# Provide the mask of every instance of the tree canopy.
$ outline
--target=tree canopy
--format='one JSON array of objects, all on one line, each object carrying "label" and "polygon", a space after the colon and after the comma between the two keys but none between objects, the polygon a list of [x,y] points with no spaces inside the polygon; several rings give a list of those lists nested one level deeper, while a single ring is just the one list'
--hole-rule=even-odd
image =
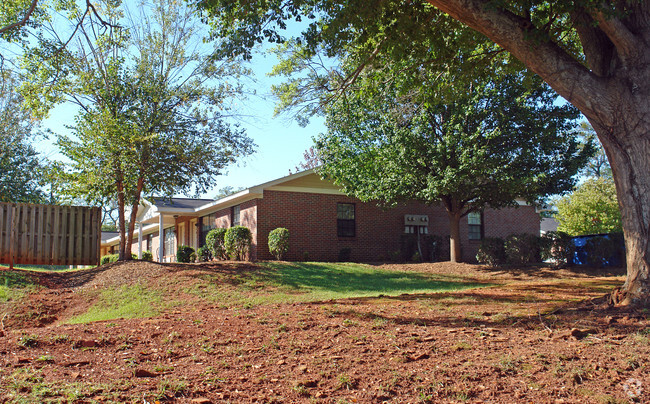
[{"label": "tree canopy", "polygon": [[0,73],[0,202],[21,202],[36,203],[43,202],[45,198],[44,192],[41,188],[44,165],[41,158],[33,147],[30,142],[34,138],[36,126],[30,113],[22,108],[22,98],[17,92],[17,83],[14,76],[6,71]]},{"label": "tree canopy", "polygon": [[[74,135],[60,135],[58,141],[61,152],[72,162],[61,173],[66,182],[67,193],[92,203],[117,204],[118,218],[117,227],[121,234],[120,258],[129,259],[138,205],[143,196],[159,195],[172,196],[178,193],[202,193],[208,190],[229,164],[252,152],[254,144],[230,118],[229,101],[240,93],[238,85],[229,83],[229,78],[237,78],[246,73],[240,64],[215,59],[210,49],[205,47],[198,32],[200,25],[186,7],[172,0],[159,0],[148,9],[137,12],[107,4],[105,11],[111,18],[109,27],[117,27],[118,23],[125,28],[107,28],[91,20],[78,26],[80,39],[64,49],[65,57],[57,60],[39,60],[30,54],[26,58],[31,80],[23,89],[35,111],[47,111],[53,105],[64,100],[72,101],[81,108],[71,129]],[[60,74],[63,65],[66,79],[52,80],[50,74]],[[131,212],[130,218],[126,218],[127,206]]]},{"label": "tree canopy", "polygon": [[573,236],[618,232],[622,232],[621,217],[616,197],[616,191],[612,178],[590,178],[581,184],[570,194],[558,199],[554,203],[558,210],[555,216],[559,224],[557,229]]},{"label": "tree canopy", "polygon": [[[460,95],[452,100],[442,101],[437,91],[448,82],[435,74],[427,78],[419,78],[425,83],[423,87],[410,88],[391,80],[394,84],[378,88],[373,84],[376,78],[359,77],[360,90],[325,107],[328,132],[317,139],[317,152],[323,162],[319,172],[334,181],[345,192],[362,200],[391,205],[410,200],[417,200],[429,204],[442,204],[448,213],[450,222],[452,262],[460,260],[459,220],[471,212],[479,212],[486,207],[499,208],[516,205],[516,199],[523,199],[535,204],[548,195],[570,191],[575,183],[575,175],[584,166],[594,150],[590,147],[581,148],[574,130],[578,113],[572,106],[554,106],[555,93],[539,80],[533,85],[521,75],[506,75],[497,80],[477,79],[470,88],[454,87]],[[404,74],[397,69],[393,74]]]}]

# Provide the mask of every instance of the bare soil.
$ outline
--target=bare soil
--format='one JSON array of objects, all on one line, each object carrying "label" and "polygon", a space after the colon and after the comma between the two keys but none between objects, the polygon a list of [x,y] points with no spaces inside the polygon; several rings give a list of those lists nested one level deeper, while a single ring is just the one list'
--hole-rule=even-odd
[{"label": "bare soil", "polygon": [[[191,286],[200,287],[203,274],[257,271],[255,263],[159,264],[137,261],[70,273],[29,273],[42,287],[19,302],[5,306],[0,333],[0,402],[29,402],[48,401],[76,402],[281,403],[306,402],[339,403],[439,403],[456,402],[487,403],[605,403],[650,402],[650,322],[647,311],[608,307],[603,295],[623,282],[620,270],[558,270],[543,268],[490,270],[474,265],[446,263],[391,265],[381,267],[398,271],[421,271],[460,277],[493,286],[449,293],[401,295],[296,304],[277,304],[248,307],[225,307],[182,292]],[[72,325],[64,322],[94,304],[88,292],[110,286],[126,285],[144,281],[184,301],[154,318],[124,319]]]}]

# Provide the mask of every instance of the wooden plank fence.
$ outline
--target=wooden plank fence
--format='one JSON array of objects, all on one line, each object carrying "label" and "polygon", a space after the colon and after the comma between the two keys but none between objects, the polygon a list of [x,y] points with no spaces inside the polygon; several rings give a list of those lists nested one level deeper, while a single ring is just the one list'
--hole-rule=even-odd
[{"label": "wooden plank fence", "polygon": [[95,265],[99,264],[101,236],[101,210],[97,207],[82,207],[13,203],[0,203],[0,263],[8,264],[11,268],[15,264],[48,265]]}]

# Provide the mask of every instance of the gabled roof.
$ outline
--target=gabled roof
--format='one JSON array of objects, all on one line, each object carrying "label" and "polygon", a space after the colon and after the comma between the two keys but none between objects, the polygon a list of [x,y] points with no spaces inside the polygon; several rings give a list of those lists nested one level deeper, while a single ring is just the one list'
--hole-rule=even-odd
[{"label": "gabled roof", "polygon": [[203,199],[181,198],[173,198],[153,197],[152,204],[159,208],[169,208],[190,209],[194,209],[214,201],[213,199]]}]

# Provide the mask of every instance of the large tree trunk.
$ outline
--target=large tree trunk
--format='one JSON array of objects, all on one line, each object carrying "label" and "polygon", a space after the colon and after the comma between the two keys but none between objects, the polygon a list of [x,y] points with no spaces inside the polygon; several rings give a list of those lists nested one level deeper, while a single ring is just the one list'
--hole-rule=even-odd
[{"label": "large tree trunk", "polygon": [[627,278],[625,283],[621,289],[612,294],[612,301],[617,304],[629,304],[650,305],[650,160],[650,125],[646,124],[638,125],[629,125],[633,122],[639,122],[634,116],[623,117],[619,128],[612,130],[607,130],[594,121],[592,123],[604,147],[611,165],[616,187],[619,206],[621,211],[626,250]]},{"label": "large tree trunk", "polygon": [[[603,2],[602,6],[582,7],[577,1],[569,19],[582,45],[583,57],[578,57],[568,52],[548,35],[547,26],[536,26],[530,15],[519,15],[488,0],[426,0],[431,4],[485,35],[508,51],[543,79],[562,96],[579,109],[588,118],[603,144],[612,168],[621,213],[626,245],[627,279],[621,290],[612,294],[614,303],[648,305],[650,301],[650,115],[650,3],[645,1],[633,2]],[[626,7],[613,12],[605,11],[609,6]]]},{"label": "large tree trunk", "polygon": [[450,262],[462,262],[462,252],[461,248],[460,235],[460,221],[461,217],[460,213],[452,212],[448,212],[449,219],[450,225]]}]

